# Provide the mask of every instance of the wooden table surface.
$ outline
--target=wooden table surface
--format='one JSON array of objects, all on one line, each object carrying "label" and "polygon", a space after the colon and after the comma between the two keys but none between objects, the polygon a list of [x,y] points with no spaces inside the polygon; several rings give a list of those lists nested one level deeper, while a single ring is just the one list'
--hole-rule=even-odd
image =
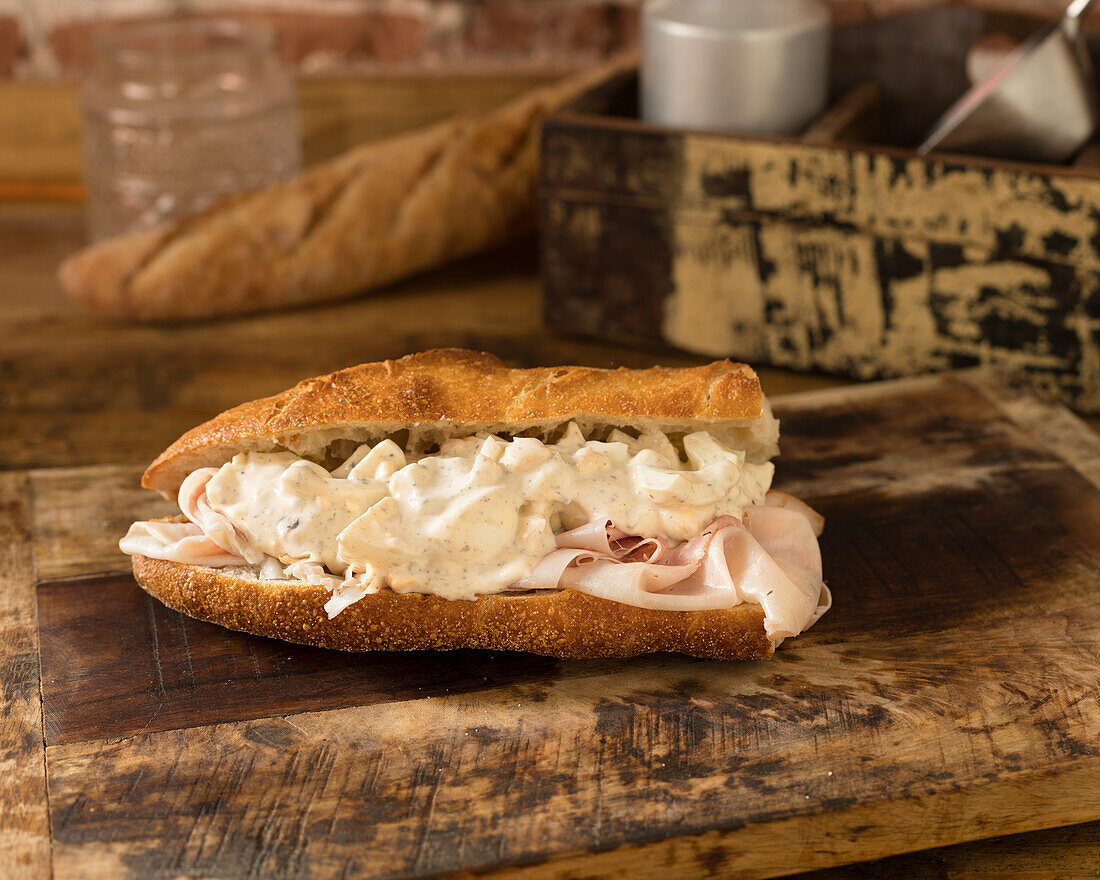
[{"label": "wooden table surface", "polygon": [[[698,359],[670,352],[647,352],[551,335],[541,328],[535,248],[531,242],[477,258],[350,302],[313,310],[175,327],[116,326],[67,304],[53,276],[58,261],[83,241],[80,207],[68,204],[0,203],[0,470],[13,471],[108,463],[145,464],[185,429],[242,400],[279,391],[299,379],[354,363],[436,346],[453,345],[490,350],[518,365],[581,363],[599,366],[697,363]],[[802,875],[815,878],[968,878],[1008,876],[1039,878],[1096,878],[1100,864],[1100,822],[996,839]],[[49,833],[44,813],[32,807],[45,789],[42,762],[16,764],[27,745],[14,743],[19,725],[7,675],[38,675],[38,670],[16,669],[12,659],[27,646],[16,644],[8,614],[9,565],[0,547],[0,877],[50,876]],[[837,385],[837,379],[761,369],[765,389],[772,395]]]}]

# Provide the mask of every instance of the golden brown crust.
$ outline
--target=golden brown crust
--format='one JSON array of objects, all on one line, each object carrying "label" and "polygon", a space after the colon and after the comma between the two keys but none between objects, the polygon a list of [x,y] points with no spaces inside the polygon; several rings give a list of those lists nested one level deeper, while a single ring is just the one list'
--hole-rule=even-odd
[{"label": "golden brown crust", "polygon": [[199,215],[96,243],[65,260],[58,277],[69,294],[84,305],[117,317],[156,320],[204,317],[294,306],[344,297],[483,249],[534,227],[540,119],[609,74],[632,64],[632,58],[621,58],[604,67],[531,92],[490,113],[462,117],[390,139],[364,145],[285,182],[226,200]]},{"label": "golden brown crust", "polygon": [[267,451],[282,446],[307,454],[340,436],[374,440],[405,427],[454,434],[550,427],[572,419],[585,423],[628,425],[650,430],[709,429],[720,435],[723,428],[751,432],[761,428],[759,458],[769,458],[775,453],[770,420],[757,376],[748,366],[723,360],[698,367],[606,370],[574,366],[522,370],[509,368],[493,355],[454,349],[437,349],[391,361],[368,363],[304,381],[281,394],[239,405],[186,433],[150,465],[141,484],[170,495],[194,468],[221,465],[239,450]]},{"label": "golden brown crust", "polygon": [[774,649],[765,633],[761,606],[746,604],[723,610],[690,612],[657,611],[616,603],[569,590],[519,595],[496,594],[473,601],[452,601],[429,595],[396,593],[386,590],[362,598],[329,621],[323,607],[330,595],[323,587],[299,582],[275,582],[235,576],[215,569],[134,556],[134,576],[143,589],[174,610],[236,630],[319,647],[353,651],[475,648],[522,651],[564,658],[626,657],[663,650],[716,659],[767,659]]}]

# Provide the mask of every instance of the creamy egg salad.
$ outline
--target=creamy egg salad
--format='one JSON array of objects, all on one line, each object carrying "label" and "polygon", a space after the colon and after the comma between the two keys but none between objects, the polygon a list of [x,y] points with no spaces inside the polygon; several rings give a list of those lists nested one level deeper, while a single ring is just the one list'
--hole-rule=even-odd
[{"label": "creamy egg salad", "polygon": [[[125,552],[203,565],[249,567],[253,576],[319,582],[331,591],[330,616],[377,589],[429,593],[455,601],[508,590],[573,588],[632,604],[692,610],[756,601],[764,606],[770,636],[795,635],[825,609],[819,554],[812,519],[768,495],[774,465],[751,463],[704,431],[683,436],[681,453],[664,433],[647,433],[636,438],[615,429],[605,441],[590,440],[571,422],[557,442],[481,435],[446,441],[436,453],[412,458],[391,440],[363,446],[333,471],[288,452],[239,454],[220,468],[197,469],[181,485],[179,501],[188,523],[136,523],[120,544]],[[755,532],[783,532],[782,539],[753,536]]]}]

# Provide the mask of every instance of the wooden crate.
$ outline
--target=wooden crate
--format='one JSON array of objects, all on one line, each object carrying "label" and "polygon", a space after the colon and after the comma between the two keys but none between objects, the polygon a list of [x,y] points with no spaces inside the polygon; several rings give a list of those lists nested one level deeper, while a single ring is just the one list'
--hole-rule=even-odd
[{"label": "wooden crate", "polygon": [[636,118],[636,83],[631,76],[607,82],[546,122],[543,136],[541,201],[546,321],[560,331],[870,379],[991,363],[1026,369],[1043,385],[1082,410],[1100,413],[1100,174],[1089,168],[1018,163],[953,156],[923,159],[909,147],[965,87],[965,51],[982,33],[1027,33],[1035,21],[952,7],[839,29],[834,40],[835,99],[851,94],[862,83],[873,83],[881,97],[875,112],[825,125],[834,139],[774,138],[712,134],[647,125]]}]

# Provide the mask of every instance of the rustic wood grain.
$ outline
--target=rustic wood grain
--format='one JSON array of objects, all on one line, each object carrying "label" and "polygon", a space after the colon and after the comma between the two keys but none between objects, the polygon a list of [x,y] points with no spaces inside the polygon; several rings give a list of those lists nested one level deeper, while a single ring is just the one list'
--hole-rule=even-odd
[{"label": "rustic wood grain", "polygon": [[1011,419],[1014,424],[1034,437],[1039,443],[1058,450],[1060,456],[1094,485],[1100,486],[1100,450],[1095,443],[1099,427],[1093,419],[1093,428],[1065,409],[1040,407],[1035,406],[1036,388],[1026,381],[1007,381],[995,389],[977,382],[974,387]]},{"label": "rustic wood grain", "polygon": [[1094,880],[1100,860],[1100,845],[1095,824],[1085,824],[973,842],[969,844],[892,857],[865,864],[851,865],[798,875],[798,880],[999,880],[1006,877],[1015,880]]},{"label": "rustic wood grain", "polygon": [[84,468],[53,468],[29,472],[30,490],[34,498],[35,555],[39,582],[46,582],[98,573],[129,571],[129,559],[118,549],[118,541],[135,519],[152,519],[178,513],[178,505],[140,487],[141,466],[104,465]]},{"label": "rustic wood grain", "polygon": [[[601,665],[548,661],[532,675],[500,676],[510,659],[476,654],[367,658],[356,693],[345,665],[311,667],[259,648],[245,661],[225,633],[155,609],[156,637],[139,618],[136,588],[124,580],[60,583],[39,588],[52,814],[57,876],[435,876],[471,872],[493,876],[764,876],[1100,816],[1100,606],[1096,604],[1100,492],[1068,463],[1058,439],[1031,430],[1058,410],[1017,390],[1000,407],[998,387],[980,375],[962,374],[776,401],[784,427],[781,485],[804,492],[828,517],[822,547],[837,606],[819,625],[765,663],[723,664],[664,656]],[[212,724],[224,707],[210,706],[212,693],[251,720]],[[1078,436],[1067,455],[1078,460],[1085,445]]]},{"label": "rustic wood grain", "polygon": [[[274,323],[265,317],[182,329],[177,335],[165,329],[107,325],[78,311],[61,296],[53,276],[57,261],[82,241],[82,216],[78,206],[0,203],[0,327],[0,425],[0,468],[128,461],[135,474],[172,438],[204,417],[242,400],[278,390],[299,378],[330,368],[329,345],[349,360],[371,360],[420,341],[494,346],[515,363],[576,361],[596,365],[698,362],[699,358],[558,337],[540,330],[539,283],[531,253],[494,255],[338,308],[296,313]],[[991,878],[1017,871],[1035,879],[1091,880],[1100,861],[1100,822],[1074,828],[970,844],[843,869],[828,880],[879,878]],[[175,827],[213,847],[224,836],[239,856],[247,847],[222,819],[225,793],[252,796],[253,855],[273,852],[262,840],[274,840],[291,864],[302,864],[294,843],[265,836],[261,814],[282,830],[287,821],[276,789],[265,793],[258,782],[213,786],[208,778],[206,788],[181,796]],[[1014,423],[1082,470],[1097,457],[1096,443],[1061,443],[1064,437],[1080,435],[1080,423],[1060,410],[1033,407],[1025,390],[1012,392],[1020,400],[1008,407],[1002,388],[992,406],[1008,411]],[[643,876],[660,868],[663,860],[698,851],[713,875],[737,860],[714,836],[675,840],[659,859],[643,846]],[[765,367],[759,371],[772,394],[835,385],[836,378],[798,375]],[[848,396],[878,393],[873,387],[855,386],[792,399],[784,406],[812,411],[847,405]],[[100,563],[114,553],[115,527],[79,542],[75,533],[54,532],[52,543],[61,550],[70,538]],[[971,834],[1004,833],[986,816],[966,816],[957,810],[941,822]],[[866,829],[843,836],[844,858],[867,859],[881,851],[866,841]],[[810,841],[831,841],[822,829],[793,838],[786,849],[802,854]],[[84,876],[81,851],[70,841],[67,876]],[[261,870],[242,858],[221,876],[254,876]],[[596,871],[590,858],[575,870],[563,863],[560,873],[587,876]],[[51,578],[80,573],[76,553]],[[328,827],[305,816],[300,823],[308,833],[325,834]],[[424,313],[438,317],[432,324],[456,321],[456,333],[437,325],[425,328]],[[821,450],[821,467],[843,467],[844,461]],[[923,813],[926,822],[938,823],[943,800]],[[161,877],[178,861],[174,851],[165,854]],[[100,781],[76,782],[93,799]],[[1024,799],[1022,809],[1043,818],[1049,814]],[[106,478],[121,492],[125,468]],[[788,484],[795,487],[814,475],[790,473]],[[321,746],[321,775],[335,753]],[[46,515],[35,507],[36,520],[62,522],[54,511]],[[51,375],[50,363],[56,353],[67,367]],[[622,856],[599,856],[612,871]],[[914,389],[935,379],[915,379],[903,384]],[[352,873],[362,852],[347,858]],[[32,483],[48,477],[45,471],[31,474]],[[688,733],[696,737],[707,729],[697,724]],[[49,567],[48,555],[38,551],[38,562]],[[851,457],[867,456],[867,449],[856,448]],[[172,382],[173,363],[184,364]],[[369,331],[383,325],[384,337]]]},{"label": "rustic wood grain", "polygon": [[816,119],[799,136],[804,143],[819,144],[835,143],[839,141],[871,143],[876,143],[870,125],[874,114],[882,99],[882,89],[877,82],[869,81],[853,87],[849,92],[832,103],[829,108]]},{"label": "rustic wood grain", "polygon": [[[642,691],[607,700],[609,682],[597,678],[568,681],[547,691],[498,690],[467,697],[443,698],[140,736],[118,743],[86,743],[49,748],[58,876],[434,876],[501,868],[489,876],[762,877],[925,845],[1072,819],[1070,795],[1095,810],[1097,775],[1077,767],[1024,784],[1005,777],[963,791],[951,790],[952,769],[971,755],[956,726],[974,715],[950,705],[955,694],[930,687],[923,699],[939,706],[940,719],[922,732],[903,721],[912,703],[886,713],[881,728],[844,750],[828,730],[854,723],[848,712],[790,717],[790,701],[777,699],[771,676],[735,666],[715,677],[708,667],[659,675]],[[802,688],[843,686],[849,675],[844,665],[826,671],[805,662],[796,678]],[[870,776],[859,752],[895,750],[906,757]],[[714,705],[731,705],[777,716],[744,726],[740,711],[714,713]],[[875,783],[896,797],[861,806],[861,793]],[[802,764],[777,773],[776,744]],[[1012,732],[997,728],[997,746],[1013,745]],[[653,699],[677,689],[687,694]]]},{"label": "rustic wood grain", "polygon": [[[174,613],[142,591],[128,574],[39,585],[38,604],[46,743],[51,744],[134,735],[140,733],[354,705],[361,706],[454,693],[471,693],[509,683],[535,684],[558,677],[558,661],[533,655],[463,651],[448,656],[445,664],[432,652],[352,654],[311,648],[239,633]],[[581,664],[577,669],[599,670],[613,662]]]},{"label": "rustic wood grain", "polygon": [[0,877],[36,879],[51,877],[51,858],[37,652],[38,648],[34,601],[35,578],[27,482],[24,474],[0,474]]}]

